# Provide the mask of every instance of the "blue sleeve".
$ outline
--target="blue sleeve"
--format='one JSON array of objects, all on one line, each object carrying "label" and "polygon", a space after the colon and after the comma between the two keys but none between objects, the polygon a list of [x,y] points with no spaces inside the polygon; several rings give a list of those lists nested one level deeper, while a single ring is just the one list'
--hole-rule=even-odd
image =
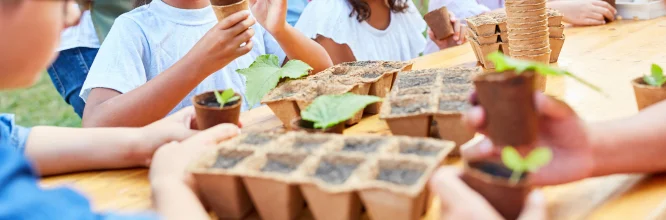
[{"label": "blue sleeve", "polygon": [[290,25],[295,26],[296,23],[299,19],[301,14],[305,8],[308,2],[308,0],[289,0],[288,3],[287,17],[287,21]]},{"label": "blue sleeve", "polygon": [[90,220],[115,219],[156,219],[156,217],[151,215],[141,216],[125,216],[109,214],[96,213],[92,211],[89,203],[86,198],[69,189],[63,188],[47,189],[43,189],[38,186],[38,180],[33,170],[23,154],[19,153],[12,149],[0,145],[0,219],[19,219],[23,220],[40,219],[67,219]]},{"label": "blue sleeve", "polygon": [[19,126],[15,124],[14,115],[8,114],[0,114],[0,148],[10,148],[19,152],[24,153],[25,146],[30,130],[30,129]]}]

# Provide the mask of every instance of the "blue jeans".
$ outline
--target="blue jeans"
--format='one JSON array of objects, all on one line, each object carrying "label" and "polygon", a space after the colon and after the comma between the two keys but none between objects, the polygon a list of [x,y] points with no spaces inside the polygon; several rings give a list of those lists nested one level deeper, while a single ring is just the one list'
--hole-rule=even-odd
[{"label": "blue jeans", "polygon": [[97,54],[98,50],[97,48],[87,48],[79,47],[61,51],[57,59],[48,69],[51,80],[56,89],[67,103],[73,107],[75,112],[81,117],[86,103],[80,98],[79,94],[93,62]]}]

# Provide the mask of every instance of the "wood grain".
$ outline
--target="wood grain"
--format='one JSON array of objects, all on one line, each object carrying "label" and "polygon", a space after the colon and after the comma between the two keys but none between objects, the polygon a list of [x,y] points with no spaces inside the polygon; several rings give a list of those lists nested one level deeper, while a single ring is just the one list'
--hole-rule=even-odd
[{"label": "wood grain", "polygon": [[[576,28],[569,27],[565,30],[566,40],[558,65],[601,87],[605,94],[600,94],[589,89],[570,79],[560,78],[549,78],[546,92],[566,101],[587,121],[607,120],[633,115],[637,110],[630,80],[641,75],[649,72],[651,63],[660,63],[666,60],[666,41],[662,40],[666,33],[666,17],[647,21],[617,21],[605,26]],[[551,219],[663,219],[666,214],[666,175],[615,175],[611,176],[594,178],[558,186],[544,188],[549,204],[549,211]],[[149,185],[145,168],[124,170],[80,173],[46,178],[41,183],[46,187],[69,185],[89,196],[96,210],[129,212],[148,210],[151,206]],[[466,44],[451,49],[415,59],[414,69],[445,67],[460,65],[476,66],[475,58],[470,46]],[[270,109],[264,106],[242,114],[241,120],[244,125],[244,131],[258,131],[280,129],[282,124],[272,113]],[[346,130],[345,134],[370,133],[380,135],[390,135],[387,125],[375,115],[363,119],[359,124]],[[424,219],[438,219],[439,210],[436,201]],[[307,214],[302,219],[310,219]]]}]

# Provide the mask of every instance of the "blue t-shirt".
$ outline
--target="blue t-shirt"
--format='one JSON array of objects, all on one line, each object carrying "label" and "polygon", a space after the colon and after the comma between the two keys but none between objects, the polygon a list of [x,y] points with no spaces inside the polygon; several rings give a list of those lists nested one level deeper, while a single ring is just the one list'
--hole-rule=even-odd
[{"label": "blue t-shirt", "polygon": [[308,0],[289,0],[288,2],[287,21],[290,25],[295,26],[296,23],[299,19],[308,2]]},{"label": "blue t-shirt", "polygon": [[44,189],[38,186],[38,178],[30,164],[22,153],[30,130],[15,125],[13,115],[0,114],[0,219],[19,219],[23,220],[40,219],[110,219],[157,219],[153,214],[129,216],[123,216],[111,214],[97,213],[93,212],[87,199],[74,191],[66,188]]}]

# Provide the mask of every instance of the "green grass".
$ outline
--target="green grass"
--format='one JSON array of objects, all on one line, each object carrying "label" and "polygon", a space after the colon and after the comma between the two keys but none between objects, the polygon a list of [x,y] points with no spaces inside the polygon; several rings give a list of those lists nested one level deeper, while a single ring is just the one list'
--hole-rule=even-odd
[{"label": "green grass", "polygon": [[31,127],[38,125],[46,125],[70,127],[80,127],[81,121],[71,107],[67,104],[63,100],[52,84],[48,75],[45,71],[37,84],[27,89],[0,92],[0,113],[6,113],[15,114],[18,125]]}]

